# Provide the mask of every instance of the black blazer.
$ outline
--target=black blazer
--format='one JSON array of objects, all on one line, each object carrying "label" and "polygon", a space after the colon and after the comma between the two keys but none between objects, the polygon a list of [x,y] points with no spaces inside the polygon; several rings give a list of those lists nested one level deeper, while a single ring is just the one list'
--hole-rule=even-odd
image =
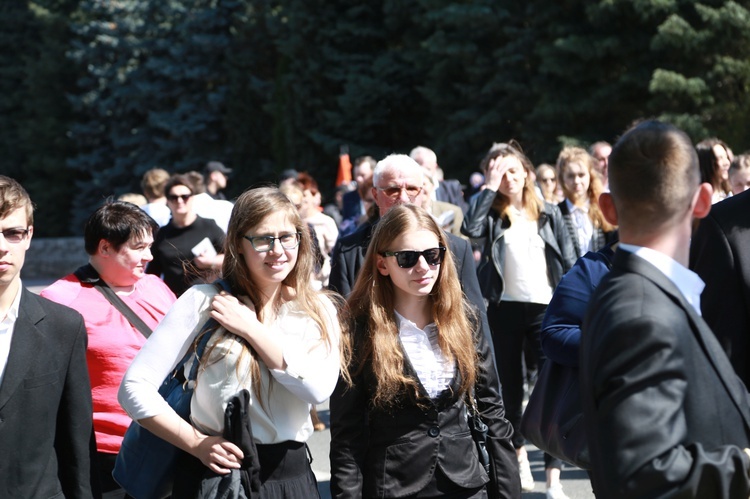
[{"label": "black blazer", "polygon": [[[329,277],[329,288],[348,298],[364,260],[374,225],[370,222],[366,222],[353,233],[338,239],[333,250],[331,261],[331,273]],[[491,332],[487,320],[485,304],[476,274],[476,268],[471,247],[468,241],[452,234],[446,233],[449,246],[464,293],[469,301],[479,313],[483,330],[493,351]]]},{"label": "black blazer", "polygon": [[580,355],[580,376],[583,407],[592,464],[592,484],[598,497],[643,499],[668,497],[743,498],[750,496],[750,459],[742,450],[750,445],[750,412],[748,408],[748,394],[711,331],[672,282],[651,264],[627,251],[617,249],[611,271],[596,290],[584,322]]},{"label": "black blazer", "polygon": [[700,275],[706,286],[701,296],[701,306],[703,317],[716,335],[738,374],[746,386],[750,385],[750,190],[711,206],[710,214],[700,224],[691,242],[690,267]]},{"label": "black blazer", "polygon": [[[561,212],[569,239],[572,241],[575,251],[576,257],[580,257],[587,253],[580,248],[575,226],[573,222],[572,214],[569,210],[566,200],[564,200],[557,205]],[[616,231],[605,232],[600,228],[594,227],[593,232],[590,251],[595,252],[614,242],[617,237]]]},{"label": "black blazer", "polygon": [[87,336],[83,320],[78,312],[40,297],[22,288],[22,294],[5,373],[0,389],[0,497],[9,498],[87,498],[92,496],[90,485],[90,444],[92,436],[92,400],[86,358]]},{"label": "black blazer", "polygon": [[[361,320],[353,330],[353,358],[351,366],[354,386],[350,388],[340,379],[330,399],[331,426],[331,491],[334,498],[402,497],[415,494],[426,486],[438,467],[455,484],[468,488],[479,487],[488,482],[487,475],[478,463],[475,445],[467,424],[467,410],[464,400],[446,391],[437,400],[430,400],[428,408],[419,407],[404,394],[398,408],[390,411],[371,408],[370,402],[375,383],[374,375],[368,362],[360,375],[355,376],[359,362],[358,355],[367,336],[366,320]],[[493,354],[486,336],[477,331],[475,335],[480,374],[476,386],[477,405],[489,429],[488,448],[493,460],[494,486],[489,492],[489,498],[520,498],[520,482],[516,455],[511,440],[513,429],[505,416]],[[405,374],[419,380],[405,352]],[[429,400],[426,391],[419,383],[421,395]],[[454,394],[459,380],[455,378],[451,387]]]}]

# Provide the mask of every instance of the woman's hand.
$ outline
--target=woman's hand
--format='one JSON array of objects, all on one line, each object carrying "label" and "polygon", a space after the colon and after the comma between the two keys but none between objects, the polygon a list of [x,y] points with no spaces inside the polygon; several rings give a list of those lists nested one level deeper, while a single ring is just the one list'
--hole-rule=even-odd
[{"label": "woman's hand", "polygon": [[229,331],[251,342],[251,329],[260,325],[253,303],[248,297],[242,295],[241,300],[234,296],[223,291],[215,296],[212,303],[211,317],[218,321],[221,325]]},{"label": "woman's hand", "polygon": [[204,438],[194,450],[193,454],[206,466],[214,472],[218,474],[226,474],[230,473],[232,469],[237,469],[241,468],[241,462],[244,457],[243,453],[239,447],[229,441],[217,436]]},{"label": "woman's hand", "polygon": [[486,180],[485,185],[490,189],[494,191],[498,190],[505,175],[513,163],[510,159],[514,157],[511,156],[507,156],[503,157],[498,157],[490,160],[486,170]]}]

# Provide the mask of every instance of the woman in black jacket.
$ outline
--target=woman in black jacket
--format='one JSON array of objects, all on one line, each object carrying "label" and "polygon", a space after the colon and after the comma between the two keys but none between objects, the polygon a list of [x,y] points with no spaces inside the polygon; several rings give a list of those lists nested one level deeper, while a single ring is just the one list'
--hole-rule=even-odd
[{"label": "woman in black jacket", "polygon": [[[452,258],[446,257],[447,237],[427,211],[412,205],[393,207],[376,226],[361,270],[349,300],[356,323],[353,335],[353,356],[349,368],[352,384],[340,380],[331,398],[331,486],[333,497],[381,497],[520,498],[520,487],[517,462],[511,441],[512,427],[505,418],[491,346],[477,325],[476,315],[464,298]],[[489,475],[479,463],[477,449],[469,429],[467,416],[477,409],[489,429],[487,447],[493,462]]]},{"label": "woman in black jacket", "polygon": [[[534,485],[523,437],[519,432],[524,394],[522,357],[524,340],[529,341],[536,353],[539,366],[544,359],[539,342],[541,322],[553,291],[565,272],[571,268],[576,258],[572,242],[567,236],[559,208],[540,199],[535,192],[532,173],[532,164],[515,142],[494,145],[483,161],[487,187],[475,198],[463,222],[462,232],[470,238],[485,238],[485,249],[478,271],[483,294],[488,303],[488,318],[492,333],[499,375],[508,418],[516,430],[513,440],[519,463],[523,490],[533,490]],[[545,455],[547,475],[548,497],[563,498],[559,477],[561,462]]]}]

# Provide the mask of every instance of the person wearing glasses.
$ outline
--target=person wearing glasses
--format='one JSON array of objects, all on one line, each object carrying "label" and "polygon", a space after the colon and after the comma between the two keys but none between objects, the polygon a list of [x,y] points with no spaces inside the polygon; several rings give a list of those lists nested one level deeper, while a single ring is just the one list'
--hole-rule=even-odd
[{"label": "person wearing glasses", "polygon": [[38,296],[23,287],[20,275],[34,232],[33,205],[26,191],[16,180],[0,175],[0,471],[0,497],[42,497],[91,498],[92,494],[90,481],[92,430],[92,411],[91,390],[86,362],[87,335],[83,319],[78,312]]},{"label": "person wearing glasses", "polygon": [[[540,369],[544,358],[540,345],[540,330],[543,317],[554,290],[564,274],[572,267],[576,260],[573,244],[566,232],[563,219],[558,206],[542,201],[536,194],[531,174],[533,170],[531,163],[516,142],[495,144],[482,161],[482,168],[485,172],[486,188],[474,199],[464,220],[462,232],[471,238],[485,238],[485,245],[478,272],[483,294],[488,302],[487,312],[495,347],[496,359],[508,418],[517,430],[520,426],[524,393],[522,360],[524,340],[532,346]],[[512,439],[518,456],[523,490],[530,491],[535,487],[522,433],[516,431]],[[545,454],[545,466],[547,478],[547,497],[551,499],[566,499],[559,481],[561,462]]]},{"label": "person wearing glasses", "polygon": [[[246,191],[237,200],[229,223],[222,273],[233,294],[218,291],[214,285],[195,285],[181,296],[146,343],[126,373],[120,388],[119,400],[130,416],[145,428],[186,451],[189,456],[180,466],[172,497],[194,497],[204,474],[209,471],[223,475],[240,468],[244,455],[237,445],[223,438],[225,408],[233,396],[246,389],[250,394],[248,413],[260,465],[261,497],[300,499],[319,497],[315,478],[310,467],[305,443],[314,430],[309,414],[311,406],[328,399],[336,384],[344,357],[340,353],[341,326],[333,293],[314,291],[309,278],[314,262],[310,233],[290,200],[276,188],[264,187]],[[210,317],[221,325],[211,336],[203,356],[191,403],[191,424],[181,419],[158,393],[159,385],[193,344],[199,331]]]},{"label": "person wearing glasses", "polygon": [[[424,203],[426,192],[423,188],[425,180],[424,169],[415,161],[408,156],[401,154],[392,154],[378,162],[373,173],[373,183],[372,194],[378,214],[382,217],[395,206],[403,204],[413,204],[420,206]],[[333,251],[331,273],[329,279],[329,289],[336,291],[346,297],[350,294],[364,259],[372,232],[380,217],[376,216],[361,224],[354,233],[339,238]],[[468,241],[452,234],[448,234],[447,247],[456,265],[463,289],[469,300],[479,311],[482,329],[490,340],[490,331],[486,317],[486,309],[477,279],[472,248]]]},{"label": "person wearing glasses", "polygon": [[[356,324],[352,331],[353,356],[349,368],[351,383],[341,378],[331,398],[331,489],[333,498],[390,497],[513,498],[521,495],[514,448],[511,442],[513,428],[505,418],[493,354],[488,340],[483,334],[476,309],[464,298],[453,259],[447,256],[448,237],[429,213],[413,204],[393,207],[379,222],[373,232],[363,265],[348,301]],[[475,443],[469,430],[467,414],[478,410],[489,428],[488,449],[493,461],[490,477],[480,464]]]},{"label": "person wearing glasses", "polygon": [[224,233],[215,221],[200,217],[196,214],[193,204],[193,187],[189,178],[182,174],[174,174],[165,185],[167,203],[173,215],[169,223],[159,230],[152,247],[153,260],[147,266],[147,273],[161,276],[166,284],[178,297],[192,285],[201,282],[210,282],[218,273],[222,266]]},{"label": "person wearing glasses", "polygon": [[554,167],[548,164],[544,163],[536,166],[536,181],[540,189],[542,196],[545,201],[553,204],[557,204],[562,200],[562,196],[559,195],[559,187],[557,179],[557,173]]}]

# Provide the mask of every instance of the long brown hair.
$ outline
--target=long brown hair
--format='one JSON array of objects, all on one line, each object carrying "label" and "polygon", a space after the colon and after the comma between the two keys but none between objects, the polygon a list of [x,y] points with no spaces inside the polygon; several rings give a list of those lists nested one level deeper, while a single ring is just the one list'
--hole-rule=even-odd
[{"label": "long brown hair", "polygon": [[[301,234],[296,264],[281,284],[294,290],[294,297],[306,315],[313,319],[321,331],[321,340],[331,348],[331,335],[326,318],[328,314],[321,298],[321,292],[331,300],[338,311],[338,319],[327,318],[337,320],[341,328],[339,346],[342,372],[346,378],[348,374],[345,368],[348,363],[349,353],[348,335],[345,329],[347,322],[345,304],[341,298],[333,293],[316,291],[311,287],[310,277],[314,268],[314,254],[310,233],[291,200],[275,187],[261,187],[247,190],[236,200],[229,223],[224,248],[225,255],[222,270],[223,277],[229,284],[234,295],[247,295],[252,302],[258,315],[258,320],[263,321],[263,308],[267,299],[260,291],[255,283],[241,252],[243,236],[251,229],[259,225],[271,214],[280,212],[285,214],[297,232]],[[247,342],[232,334],[233,339],[240,341],[243,346],[243,355],[247,354],[251,355],[250,369],[253,391],[262,403],[260,387],[260,370],[257,353]],[[273,304],[275,312],[281,307],[284,293],[280,293],[278,302]],[[211,352],[207,350],[203,357],[207,362]],[[241,358],[236,366],[243,364]]]},{"label": "long brown hair", "polygon": [[[543,210],[543,201],[537,196],[534,181],[535,171],[533,165],[527,156],[523,153],[519,144],[515,140],[511,140],[507,143],[495,143],[480,163],[481,170],[487,175],[487,169],[491,160],[508,156],[512,156],[519,160],[527,174],[524,184],[522,196],[523,206],[529,219],[534,220],[538,220]],[[498,189],[492,207],[502,218],[510,219],[509,206],[510,208],[510,199]]]},{"label": "long brown hair", "polygon": [[[364,262],[348,301],[353,314],[358,322],[366,321],[367,335],[353,371],[360,373],[366,363],[370,364],[376,380],[376,385],[371,402],[374,407],[385,408],[392,407],[404,393],[419,403],[418,385],[417,380],[404,374],[404,352],[400,346],[398,326],[395,315],[395,297],[394,286],[389,276],[384,276],[377,271],[377,256],[380,252],[397,249],[390,246],[395,239],[408,231],[425,230],[435,233],[441,246],[449,247],[447,237],[428,213],[415,205],[402,205],[393,207],[378,223],[374,230]],[[463,295],[453,259],[450,252],[444,259],[430,297],[432,304],[432,317],[438,331],[438,344],[446,358],[455,361],[460,377],[459,395],[467,392],[475,383],[477,366],[475,346],[472,333],[476,324],[476,317]]]},{"label": "long brown hair", "polygon": [[583,148],[568,146],[563,148],[558,157],[557,162],[558,175],[566,198],[571,199],[571,193],[567,188],[563,178],[565,169],[572,164],[579,164],[586,168],[589,174],[590,179],[587,194],[589,202],[589,209],[588,214],[593,226],[607,232],[615,230],[615,227],[610,224],[604,217],[598,204],[599,197],[604,189],[598,172],[595,167],[598,161]]}]

